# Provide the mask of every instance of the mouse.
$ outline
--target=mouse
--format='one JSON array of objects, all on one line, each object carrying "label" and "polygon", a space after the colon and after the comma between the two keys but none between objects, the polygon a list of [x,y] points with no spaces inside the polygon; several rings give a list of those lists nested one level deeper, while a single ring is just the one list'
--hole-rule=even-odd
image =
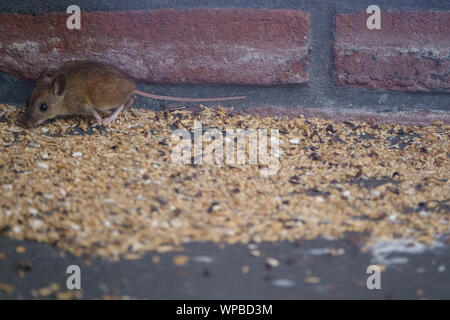
[{"label": "mouse", "polygon": [[[153,99],[184,102],[207,102],[243,99],[247,96],[207,98],[187,98],[156,95],[137,90],[135,81],[128,75],[112,65],[103,62],[89,61],[70,61],[55,70],[47,68],[42,71],[32,92],[26,108],[23,120],[25,125],[30,128],[37,126],[45,121],[59,116],[74,115],[85,115],[95,117],[95,126],[104,126],[114,121],[120,113],[126,110],[134,104],[137,95]],[[102,118],[98,112],[113,111],[109,117]]]}]

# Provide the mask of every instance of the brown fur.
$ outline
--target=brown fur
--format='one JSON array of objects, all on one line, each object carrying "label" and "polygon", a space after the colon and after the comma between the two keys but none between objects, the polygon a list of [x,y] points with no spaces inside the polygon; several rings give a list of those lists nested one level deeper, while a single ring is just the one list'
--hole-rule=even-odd
[{"label": "brown fur", "polygon": [[84,96],[88,104],[101,111],[105,111],[117,108],[128,100],[132,95],[136,87],[134,82],[123,73],[109,65],[96,62],[85,62],[81,63],[75,63],[69,64],[63,67],[60,72],[65,75],[68,79],[66,90],[72,93],[64,98],[65,106],[69,106],[78,102],[77,98]]},{"label": "brown fur", "polygon": [[[31,96],[24,119],[26,124],[30,127],[37,125],[45,120],[53,118],[59,115],[75,115],[79,114],[90,115],[94,114],[93,109],[99,111],[106,111],[115,109],[126,103],[131,97],[136,87],[134,82],[123,73],[114,67],[104,63],[89,61],[68,62],[56,71],[44,70],[37,81],[36,86]],[[44,112],[40,112],[40,106],[44,103],[48,104],[48,109]]]},{"label": "brown fur", "polygon": [[[66,63],[56,71],[44,70],[37,81],[36,86],[31,96],[24,118],[25,124],[30,127],[36,126],[46,120],[61,115],[71,115],[84,114],[96,117],[98,125],[103,125],[113,121],[119,113],[131,106],[134,102],[134,93],[150,98],[166,100],[190,102],[199,102],[229,100],[241,99],[246,97],[199,98],[184,98],[155,95],[136,90],[136,84],[125,74],[114,67],[105,63],[90,61],[75,61]],[[107,111],[116,109],[112,116],[105,119],[101,118],[97,111]],[[46,109],[41,108],[46,105]]]}]

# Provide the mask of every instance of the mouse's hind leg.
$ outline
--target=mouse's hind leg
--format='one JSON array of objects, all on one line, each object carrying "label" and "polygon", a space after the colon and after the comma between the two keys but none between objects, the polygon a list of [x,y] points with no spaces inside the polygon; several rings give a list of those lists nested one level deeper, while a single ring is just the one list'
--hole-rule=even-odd
[{"label": "mouse's hind leg", "polygon": [[124,111],[126,108],[126,106],[125,105],[121,105],[120,107],[116,109],[112,115],[108,117],[103,119],[102,121],[102,125],[104,125],[114,121],[118,116],[120,112]]},{"label": "mouse's hind leg", "polygon": [[[104,118],[101,117],[95,108],[88,104],[85,106],[86,110],[94,116],[96,120],[96,124],[93,126],[98,126],[105,125],[114,121],[122,111],[124,111],[131,106],[134,102],[134,97],[132,100],[130,97],[130,101],[129,99],[126,104],[121,105],[115,109],[113,113],[108,117]],[[104,107],[100,111],[107,111],[115,108]]]},{"label": "mouse's hind leg", "polygon": [[130,99],[125,103],[127,104],[122,105],[114,111],[114,113],[110,116],[104,119],[102,119],[102,124],[104,125],[114,121],[117,117],[118,117],[119,113],[126,111],[128,108],[134,104],[136,97],[135,95],[134,95],[130,97]]},{"label": "mouse's hind leg", "polygon": [[136,95],[132,95],[128,100],[125,105],[125,107],[123,111],[125,111],[131,107],[134,103],[136,99]]},{"label": "mouse's hind leg", "polygon": [[89,109],[91,113],[95,118],[96,120],[96,124],[94,124],[94,127],[104,125],[109,123],[113,121],[117,118],[118,114],[124,110],[125,106],[126,105],[122,105],[116,109],[112,115],[106,118],[102,118],[96,110],[95,108],[91,107],[89,107]]}]

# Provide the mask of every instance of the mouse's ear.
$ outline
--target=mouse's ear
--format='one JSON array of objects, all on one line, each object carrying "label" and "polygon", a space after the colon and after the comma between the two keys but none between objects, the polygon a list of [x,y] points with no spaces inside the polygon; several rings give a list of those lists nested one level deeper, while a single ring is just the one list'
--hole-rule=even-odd
[{"label": "mouse's ear", "polygon": [[53,81],[52,86],[54,94],[58,96],[62,95],[64,93],[66,85],[66,77],[63,75],[58,75]]},{"label": "mouse's ear", "polygon": [[45,68],[41,73],[38,79],[38,81],[43,81],[48,82],[53,78],[55,71],[48,68]]}]

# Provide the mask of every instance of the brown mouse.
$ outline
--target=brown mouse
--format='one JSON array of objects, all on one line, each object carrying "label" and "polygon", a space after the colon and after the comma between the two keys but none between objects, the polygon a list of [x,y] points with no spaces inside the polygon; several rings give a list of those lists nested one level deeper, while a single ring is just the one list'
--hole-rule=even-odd
[{"label": "brown mouse", "polygon": [[[135,82],[124,73],[112,66],[105,63],[89,61],[74,61],[65,64],[55,71],[45,69],[41,74],[31,95],[24,117],[25,124],[29,127],[33,127],[47,120],[62,115],[91,115],[95,117],[98,125],[105,125],[115,120],[119,113],[129,108],[134,103],[135,94],[154,99],[188,102],[200,102],[232,100],[245,98],[245,96],[214,98],[185,98],[155,95],[137,90]],[[111,116],[103,119],[97,111],[109,111],[114,110]]]}]

